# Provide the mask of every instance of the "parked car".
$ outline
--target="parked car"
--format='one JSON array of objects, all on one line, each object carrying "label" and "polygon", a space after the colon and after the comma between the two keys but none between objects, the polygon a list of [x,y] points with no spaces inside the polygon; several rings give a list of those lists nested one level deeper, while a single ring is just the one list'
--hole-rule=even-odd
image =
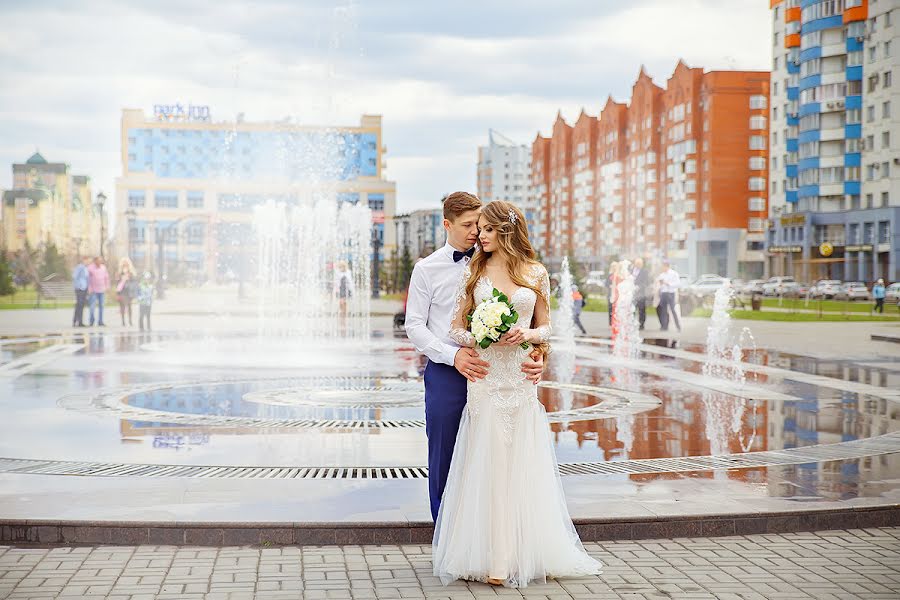
[{"label": "parked car", "polygon": [[862,300],[869,300],[871,295],[866,285],[862,282],[849,282],[844,284],[843,284],[834,297],[836,300],[847,300],[851,301]]},{"label": "parked car", "polygon": [[793,281],[788,281],[781,284],[778,295],[790,298],[796,298],[805,297],[808,290],[808,285]]},{"label": "parked car", "polygon": [[748,295],[759,294],[763,294],[763,287],[765,280],[758,279],[754,279],[749,281],[740,289],[741,293]]},{"label": "parked car", "polygon": [[839,280],[819,280],[811,287],[809,295],[814,298],[818,298],[821,297],[827,299],[832,299],[843,283]]},{"label": "parked car", "polygon": [[900,302],[900,282],[896,282],[891,284],[886,287],[885,303],[896,303]]},{"label": "parked car", "polygon": [[687,291],[692,294],[703,297],[715,295],[718,290],[726,284],[730,284],[730,279],[716,275],[703,275],[698,279],[687,287]]},{"label": "parked car", "polygon": [[785,285],[789,283],[796,283],[794,277],[790,276],[779,276],[775,277],[772,277],[763,284],[763,294],[766,296],[777,296],[785,294]]}]

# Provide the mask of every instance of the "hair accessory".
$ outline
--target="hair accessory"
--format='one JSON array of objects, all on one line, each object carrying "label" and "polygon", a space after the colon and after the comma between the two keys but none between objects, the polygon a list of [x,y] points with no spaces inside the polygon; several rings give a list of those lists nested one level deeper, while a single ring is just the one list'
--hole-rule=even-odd
[{"label": "hair accessory", "polygon": [[510,222],[514,224],[517,222],[517,218],[518,218],[515,212],[511,209],[509,209],[508,212],[508,218]]}]

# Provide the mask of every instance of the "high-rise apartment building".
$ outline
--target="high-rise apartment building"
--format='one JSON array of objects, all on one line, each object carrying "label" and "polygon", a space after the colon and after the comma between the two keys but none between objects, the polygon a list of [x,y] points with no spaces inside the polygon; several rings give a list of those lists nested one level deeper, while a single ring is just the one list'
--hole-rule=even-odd
[{"label": "high-rise apartment building", "polygon": [[792,275],[804,281],[828,278],[869,282],[880,277],[893,281],[900,278],[900,157],[898,150],[898,87],[893,85],[893,71],[897,70],[898,27],[895,23],[899,3],[895,0],[771,0],[772,36],[770,211],[766,245],[769,275]]},{"label": "high-rise apartment building", "polygon": [[644,256],[670,259],[684,274],[718,273],[735,277],[754,277],[762,275],[764,234],[767,203],[768,72],[706,71],[679,62],[665,87],[657,86],[642,67],[626,104],[609,98],[596,118],[582,112],[572,127],[558,113],[550,139],[538,136],[533,145],[532,190],[540,207],[538,219],[547,261],[556,266],[566,254],[592,269],[602,269],[613,258]]},{"label": "high-rise apartment building", "polygon": [[533,225],[536,205],[530,192],[532,149],[529,144],[519,144],[491,128],[488,134],[488,145],[478,147],[478,165],[477,169],[478,197],[485,203],[495,200],[502,200],[514,203],[523,211],[531,228],[529,233],[532,237],[537,234]]}]

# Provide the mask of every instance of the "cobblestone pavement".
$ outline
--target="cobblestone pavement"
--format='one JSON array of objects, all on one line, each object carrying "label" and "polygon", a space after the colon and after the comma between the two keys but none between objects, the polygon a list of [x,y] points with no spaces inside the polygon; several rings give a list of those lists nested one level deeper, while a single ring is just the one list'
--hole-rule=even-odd
[{"label": "cobblestone pavement", "polygon": [[460,581],[444,588],[431,574],[431,549],[428,545],[293,547],[266,548],[248,547],[207,548],[162,546],[33,548],[0,546],[0,597],[13,599],[98,598],[131,600],[172,599],[234,600],[243,599],[295,599],[406,598],[457,599],[501,597],[554,600],[572,598],[623,599],[721,599],[742,600],[778,598],[826,600],[900,598],[900,527],[858,530],[764,535],[587,543],[587,550],[605,564],[602,576],[571,578],[516,590]]}]

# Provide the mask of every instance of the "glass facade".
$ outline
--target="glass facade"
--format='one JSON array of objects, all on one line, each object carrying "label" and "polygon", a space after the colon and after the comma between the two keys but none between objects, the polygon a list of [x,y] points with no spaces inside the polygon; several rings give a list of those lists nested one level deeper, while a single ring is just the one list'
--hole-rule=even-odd
[{"label": "glass facade", "polygon": [[148,172],[163,178],[212,179],[223,177],[237,177],[249,181],[304,181],[313,177],[331,180],[348,180],[363,176],[377,176],[377,139],[376,134],[320,131],[240,131],[207,129],[131,128],[128,132],[128,171],[135,173]]}]

